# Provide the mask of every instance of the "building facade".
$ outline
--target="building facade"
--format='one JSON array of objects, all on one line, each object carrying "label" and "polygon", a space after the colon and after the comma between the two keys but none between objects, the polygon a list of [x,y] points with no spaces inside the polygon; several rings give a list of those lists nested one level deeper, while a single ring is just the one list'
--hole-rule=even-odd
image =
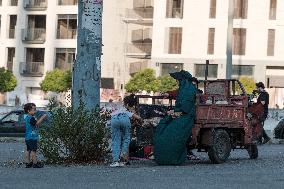
[{"label": "building facade", "polygon": [[[205,64],[206,60],[210,60],[209,71],[209,79],[221,79],[226,77],[226,62],[228,16],[229,0],[156,0],[154,4],[153,33],[151,63],[151,67],[155,68],[157,75],[162,75],[182,69],[188,70],[197,78],[204,79],[205,73]],[[284,86],[284,17],[284,1],[276,0],[233,0],[233,6],[234,10],[233,15],[232,55],[232,78],[238,78],[242,76],[247,76],[253,78],[256,82],[263,81],[268,88],[283,88]],[[280,97],[280,102],[282,107],[284,97]]]},{"label": "building facade", "polygon": [[[132,75],[146,68],[153,68],[158,76],[183,69],[190,71],[197,78],[204,79],[205,73],[205,61],[210,59],[209,72],[209,79],[226,78],[226,62],[228,15],[229,0],[125,0],[123,1],[104,1],[103,19],[102,78],[101,86],[103,90],[102,99],[107,100],[115,96],[123,96],[125,85]],[[14,91],[6,94],[6,103],[12,106],[17,96],[22,103],[35,100],[45,95],[40,89],[40,83],[47,72],[57,68],[66,70],[71,68],[76,55],[76,48],[78,0],[0,0],[1,29],[0,38],[0,66],[13,71],[17,78],[19,84]],[[233,0],[234,8],[232,46],[233,61],[232,72],[232,77],[236,78],[246,76],[265,83],[267,87],[277,89],[284,88],[284,29],[284,1],[276,0]],[[278,104],[283,104],[283,98],[277,91]]]},{"label": "building facade", "polygon": [[[77,26],[78,0],[0,0],[0,18],[1,22],[0,39],[0,55],[2,58],[0,61],[0,67],[4,67],[13,72],[17,79],[17,86],[14,91],[0,95],[0,104],[14,105],[16,99],[22,104],[29,102],[36,102],[37,106],[42,106],[48,102],[48,95],[40,90],[40,83],[44,78],[46,72],[56,69],[68,70],[72,68],[72,64],[76,58],[77,36]],[[105,1],[104,5],[103,26],[103,34],[102,76],[102,80],[101,84],[102,88],[107,89],[108,98],[116,92],[116,96],[120,95],[119,90],[124,86],[121,86],[127,78],[122,75],[126,75],[125,62],[125,51],[124,47],[126,26],[123,21],[126,3],[113,2]]]}]

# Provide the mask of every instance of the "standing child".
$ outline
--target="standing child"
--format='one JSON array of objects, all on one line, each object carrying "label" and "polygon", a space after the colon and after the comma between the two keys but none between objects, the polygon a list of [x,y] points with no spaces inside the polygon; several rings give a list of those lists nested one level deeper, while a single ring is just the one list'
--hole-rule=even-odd
[{"label": "standing child", "polygon": [[27,149],[26,156],[26,168],[32,168],[30,167],[37,168],[41,168],[44,166],[38,162],[37,159],[37,153],[36,155],[37,150],[37,146],[39,138],[38,131],[38,127],[41,122],[45,119],[47,115],[45,115],[41,116],[37,121],[34,116],[36,112],[36,105],[33,103],[28,103],[24,105],[25,119],[25,129],[26,127],[25,136],[25,141]]},{"label": "standing child", "polygon": [[138,116],[125,108],[130,108],[134,106],[136,101],[136,100],[133,96],[128,96],[124,98],[124,106],[121,107],[117,109],[112,113],[111,120],[111,127],[112,149],[112,153],[113,163],[109,166],[114,167],[124,166],[125,164],[129,164],[128,159],[128,155],[130,140],[130,136],[131,124],[130,120],[131,118],[138,119],[142,119]]}]

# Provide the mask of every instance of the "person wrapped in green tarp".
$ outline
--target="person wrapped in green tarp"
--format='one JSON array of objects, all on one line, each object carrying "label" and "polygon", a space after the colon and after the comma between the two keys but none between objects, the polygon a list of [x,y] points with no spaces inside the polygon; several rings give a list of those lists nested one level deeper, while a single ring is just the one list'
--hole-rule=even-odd
[{"label": "person wrapped in green tarp", "polygon": [[192,128],[194,124],[195,114],[195,100],[197,88],[192,84],[192,76],[189,72],[182,70],[182,71],[169,74],[179,82],[179,87],[176,99],[174,111],[161,120],[157,126],[154,135],[154,155],[156,163],[160,165],[179,165],[185,162],[187,153],[186,145],[188,140],[192,133]]}]

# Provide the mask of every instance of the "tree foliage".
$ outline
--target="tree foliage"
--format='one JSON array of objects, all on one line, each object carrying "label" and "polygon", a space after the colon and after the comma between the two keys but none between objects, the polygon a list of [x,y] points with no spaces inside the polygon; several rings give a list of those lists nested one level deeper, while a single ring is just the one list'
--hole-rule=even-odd
[{"label": "tree foliage", "polygon": [[[242,76],[244,77],[240,77],[239,80],[243,85],[247,93],[247,94],[251,94],[255,88],[255,80],[254,82],[253,78]],[[242,90],[238,87],[237,90],[239,92]]]},{"label": "tree foliage", "polygon": [[162,76],[157,79],[160,81],[160,86],[158,90],[159,92],[163,92],[172,91],[178,89],[178,84],[175,79],[170,76],[171,75],[165,75],[167,76]]},{"label": "tree foliage", "polygon": [[71,88],[72,86],[72,80],[71,71],[65,71],[57,69],[54,70],[46,73],[46,75],[44,79],[40,84],[42,90],[46,92],[49,91],[60,93],[61,92],[65,92]]},{"label": "tree foliage", "polygon": [[16,86],[17,86],[17,80],[16,78],[11,71],[7,70],[3,67],[1,68],[0,69],[0,92],[6,92],[13,91]]},{"label": "tree foliage", "polygon": [[146,69],[142,71],[135,74],[126,85],[125,88],[127,91],[128,92],[135,93],[143,91],[152,92],[150,91],[156,92],[158,89],[160,85],[158,79],[157,81],[155,75],[154,70],[150,69]]},{"label": "tree foliage", "polygon": [[170,76],[169,75],[156,78],[154,69],[146,69],[135,74],[126,85],[125,88],[128,92],[135,93],[144,91],[151,92],[165,92],[175,90],[178,88],[178,85],[175,79],[174,79]]}]

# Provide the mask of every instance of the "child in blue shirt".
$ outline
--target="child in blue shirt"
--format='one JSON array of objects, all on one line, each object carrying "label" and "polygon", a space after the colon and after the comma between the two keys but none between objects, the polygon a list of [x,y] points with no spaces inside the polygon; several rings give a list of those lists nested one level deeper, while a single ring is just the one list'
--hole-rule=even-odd
[{"label": "child in blue shirt", "polygon": [[25,129],[26,127],[25,136],[25,142],[27,147],[26,158],[26,168],[32,168],[30,167],[37,168],[41,168],[44,166],[38,162],[37,159],[37,153],[36,155],[37,150],[37,146],[39,138],[38,131],[38,127],[47,116],[48,115],[45,115],[41,116],[37,121],[34,116],[36,112],[36,105],[33,103],[28,103],[24,105],[25,118]]}]

